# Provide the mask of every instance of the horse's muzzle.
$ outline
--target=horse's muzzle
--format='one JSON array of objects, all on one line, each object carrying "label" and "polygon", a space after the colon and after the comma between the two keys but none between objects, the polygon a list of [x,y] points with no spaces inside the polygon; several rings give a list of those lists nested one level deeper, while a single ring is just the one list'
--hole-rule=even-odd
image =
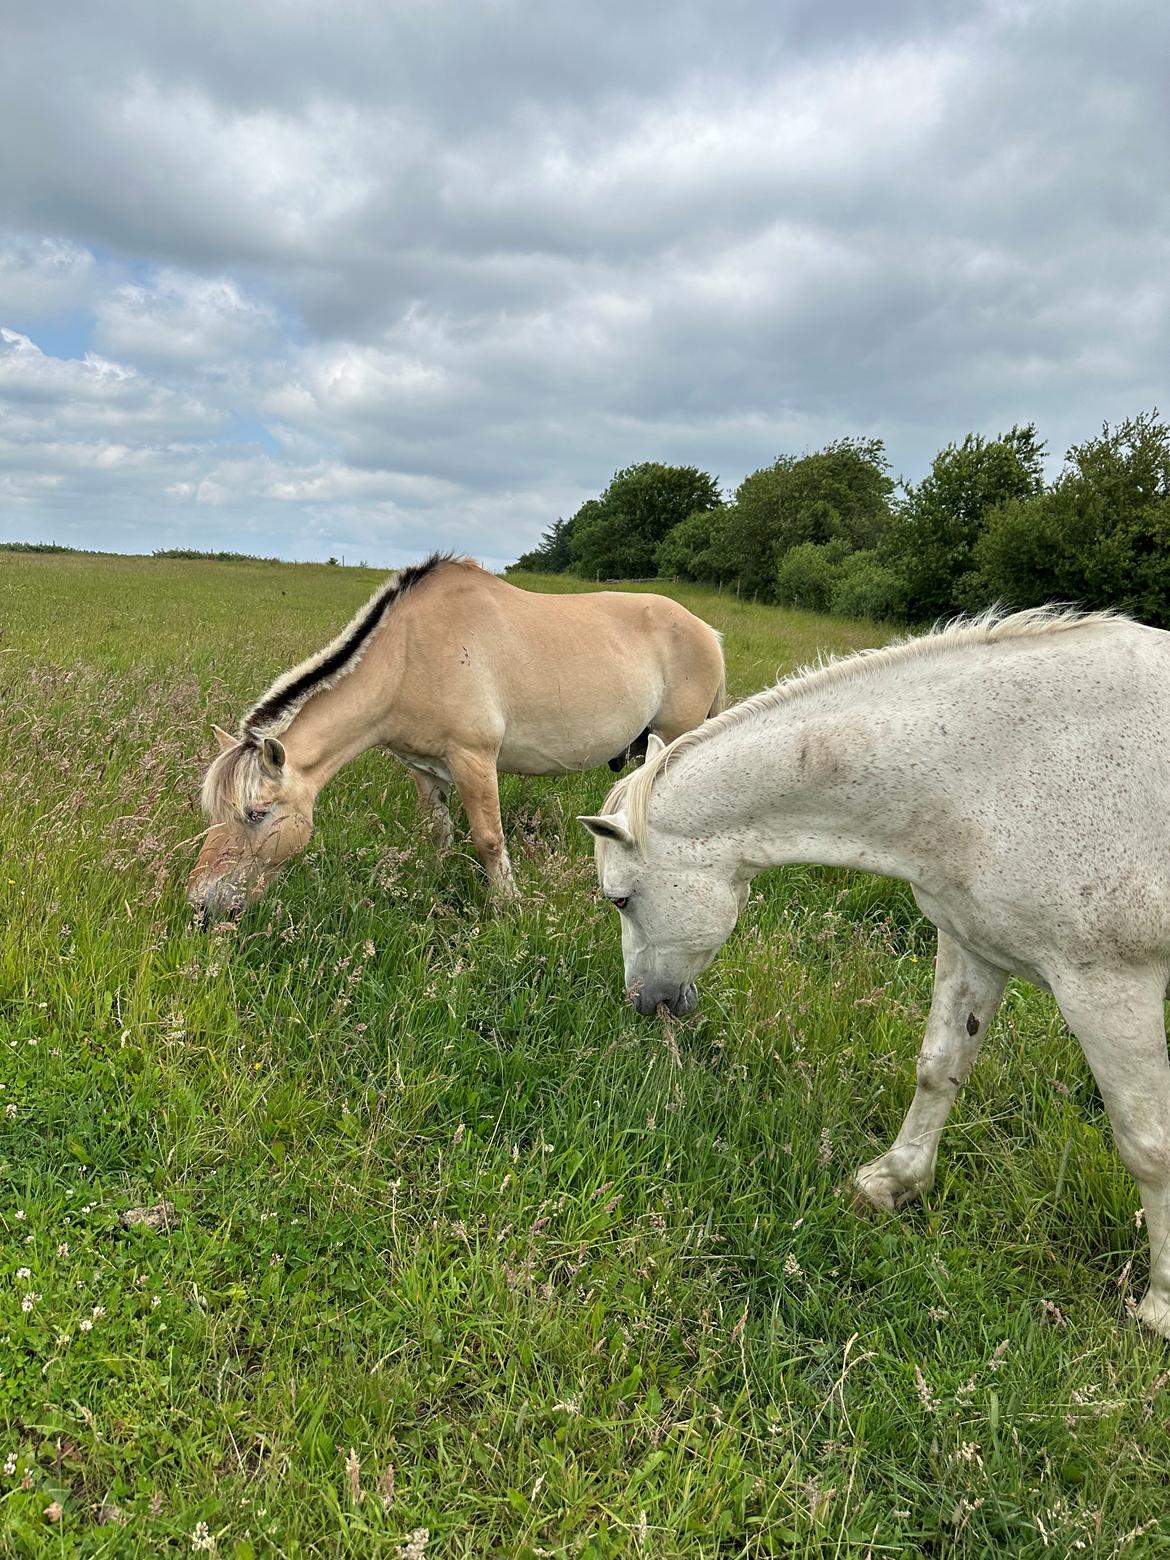
[{"label": "horse's muzzle", "polygon": [[639,1013],[645,1016],[651,1016],[664,1006],[673,1017],[685,1017],[697,1007],[697,990],[694,982],[690,982],[672,991],[654,989],[644,985],[629,990],[630,998]]},{"label": "horse's muzzle", "polygon": [[207,931],[212,925],[225,921],[239,921],[245,907],[245,897],[242,891],[212,882],[208,887],[189,890],[188,900],[196,930]]}]

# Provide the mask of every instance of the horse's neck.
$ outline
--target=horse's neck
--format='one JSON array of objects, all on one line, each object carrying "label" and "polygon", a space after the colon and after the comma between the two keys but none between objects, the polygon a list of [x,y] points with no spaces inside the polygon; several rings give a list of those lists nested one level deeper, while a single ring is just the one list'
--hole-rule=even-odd
[{"label": "horse's neck", "polygon": [[914,810],[927,800],[919,787],[909,787],[902,762],[881,739],[881,719],[803,702],[784,705],[699,743],[665,777],[662,813],[653,807],[653,820],[692,840],[721,836],[746,870],[803,862],[846,867],[913,879],[920,867],[912,847]]},{"label": "horse's neck", "polygon": [[390,715],[384,645],[374,644],[354,670],[309,698],[280,736],[290,762],[318,792],[345,765],[370,749],[388,742]]}]

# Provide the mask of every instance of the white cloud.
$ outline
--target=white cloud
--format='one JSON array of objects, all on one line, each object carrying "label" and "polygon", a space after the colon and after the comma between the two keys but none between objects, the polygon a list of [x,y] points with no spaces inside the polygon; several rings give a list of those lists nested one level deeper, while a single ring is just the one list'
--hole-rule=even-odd
[{"label": "white cloud", "polygon": [[55,237],[32,237],[21,234],[0,234],[0,306],[12,320],[42,319],[69,311],[88,301],[95,281],[96,264],[91,253],[78,244]]},{"label": "white cloud", "polygon": [[883,434],[899,469],[916,476],[945,440],[1035,417],[1055,448],[1167,395],[1170,197],[1160,155],[1169,121],[1162,72],[1170,15],[1138,0],[1107,11],[1092,5],[838,0],[678,0],[666,30],[657,11],[608,0],[583,8],[342,0],[237,6],[131,0],[61,19],[27,8],[0,56],[0,137],[21,151],[0,165],[0,326],[0,532],[74,519],[86,538],[152,547],[161,533],[193,543],[401,559],[437,543],[508,558],[630,460],[693,460],[729,483],[775,455],[845,433]]},{"label": "white cloud", "polygon": [[154,273],[148,282],[119,285],[97,300],[95,307],[95,341],[102,350],[126,359],[205,370],[260,355],[282,344],[276,311],[267,303],[248,295],[236,280],[223,276],[205,277],[167,267]]}]

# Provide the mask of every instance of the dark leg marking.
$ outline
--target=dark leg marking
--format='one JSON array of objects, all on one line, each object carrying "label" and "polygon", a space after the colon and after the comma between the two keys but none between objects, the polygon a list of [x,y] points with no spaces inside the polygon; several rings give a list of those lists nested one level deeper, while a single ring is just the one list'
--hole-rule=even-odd
[{"label": "dark leg marking", "polygon": [[978,1033],[980,1026],[979,1022],[974,1013],[969,1013],[966,1023],[966,1028],[967,1032],[971,1037]]},{"label": "dark leg marking", "polygon": [[613,772],[618,773],[628,763],[644,758],[647,750],[647,741],[650,729],[648,726],[630,745],[624,753],[615,756],[608,761],[608,765]]}]

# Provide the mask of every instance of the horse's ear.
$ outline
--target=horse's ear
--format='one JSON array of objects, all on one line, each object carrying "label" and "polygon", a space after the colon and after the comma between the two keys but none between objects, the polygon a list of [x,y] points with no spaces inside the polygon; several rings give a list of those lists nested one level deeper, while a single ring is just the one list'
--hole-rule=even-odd
[{"label": "horse's ear", "polygon": [[667,744],[655,733],[650,730],[647,734],[646,753],[646,762],[655,757],[664,750]]},{"label": "horse's ear", "polygon": [[277,738],[267,737],[263,739],[261,755],[263,766],[274,775],[278,775],[283,769],[286,761],[286,754],[284,746]]},{"label": "horse's ear", "polygon": [[220,752],[226,752],[238,745],[238,739],[230,734],[217,724],[213,723],[212,730],[217,740]]},{"label": "horse's ear", "polygon": [[612,815],[578,816],[577,820],[596,838],[618,843],[629,847],[633,847],[633,839],[621,813]]}]

